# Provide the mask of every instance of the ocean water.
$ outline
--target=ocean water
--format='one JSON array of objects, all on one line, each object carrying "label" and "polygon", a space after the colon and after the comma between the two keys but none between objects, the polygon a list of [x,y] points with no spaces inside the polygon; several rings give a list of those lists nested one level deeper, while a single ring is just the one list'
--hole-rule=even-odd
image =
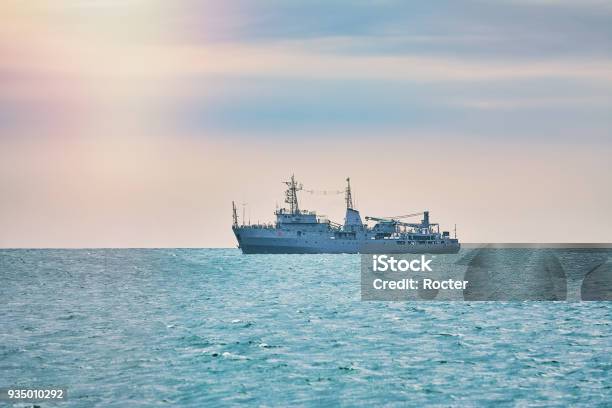
[{"label": "ocean water", "polygon": [[168,249],[156,250],[0,250],[0,386],[66,386],[69,400],[63,403],[36,403],[41,406],[107,407],[150,406],[219,406],[243,403],[259,406],[424,406],[610,406],[612,402],[612,302],[364,302],[360,300],[359,255],[241,255],[237,249]]}]

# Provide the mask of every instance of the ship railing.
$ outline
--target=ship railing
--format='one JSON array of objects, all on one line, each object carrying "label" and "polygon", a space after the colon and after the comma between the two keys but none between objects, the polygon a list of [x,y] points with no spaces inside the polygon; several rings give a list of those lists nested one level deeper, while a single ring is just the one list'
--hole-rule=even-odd
[{"label": "ship railing", "polygon": [[244,225],[240,226],[243,228],[258,229],[272,229],[276,228],[276,224],[270,223],[266,223],[262,224],[252,224]]},{"label": "ship railing", "polygon": [[301,210],[294,214],[289,210],[284,208],[282,208],[275,211],[276,216],[277,215],[316,215],[316,211]]}]

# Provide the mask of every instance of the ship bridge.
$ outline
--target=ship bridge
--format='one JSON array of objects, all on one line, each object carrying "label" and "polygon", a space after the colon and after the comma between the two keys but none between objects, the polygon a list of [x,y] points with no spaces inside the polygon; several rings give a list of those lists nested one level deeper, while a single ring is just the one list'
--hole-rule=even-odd
[{"label": "ship bridge", "polygon": [[288,224],[314,224],[319,223],[316,212],[310,211],[302,211],[292,212],[285,209],[278,209],[275,213],[277,219],[277,223],[281,225]]}]

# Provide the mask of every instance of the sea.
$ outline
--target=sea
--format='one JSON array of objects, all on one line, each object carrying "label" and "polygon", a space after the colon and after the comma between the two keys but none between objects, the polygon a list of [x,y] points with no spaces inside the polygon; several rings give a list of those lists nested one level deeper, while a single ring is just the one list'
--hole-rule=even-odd
[{"label": "sea", "polygon": [[[269,407],[304,406],[547,406],[612,407],[612,303],[604,301],[459,302],[431,301],[384,302],[360,300],[360,255],[242,255],[238,249],[90,249],[68,250],[17,249],[0,251],[0,387],[66,388],[66,402],[35,402],[36,406],[81,407],[192,407],[248,405]],[[9,406],[33,406],[30,402]]]}]

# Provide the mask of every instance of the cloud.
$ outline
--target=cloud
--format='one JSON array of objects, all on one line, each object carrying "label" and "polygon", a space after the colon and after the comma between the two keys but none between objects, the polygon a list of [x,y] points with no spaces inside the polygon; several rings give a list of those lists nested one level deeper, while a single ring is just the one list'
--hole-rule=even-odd
[{"label": "cloud", "polygon": [[[579,213],[601,226],[597,240],[609,240],[610,219],[609,172],[612,76],[610,8],[597,2],[486,1],[298,1],[93,2],[76,0],[29,2],[7,0],[0,4],[0,191],[0,223],[4,232],[0,245],[49,246],[211,246],[236,244],[229,228],[228,204],[246,191],[248,202],[258,203],[252,214],[267,217],[282,192],[277,180],[294,170],[311,186],[325,188],[350,174],[362,185],[364,208],[374,214],[404,211],[405,202],[415,209],[433,205],[440,218],[470,226],[465,239],[594,239],[592,231],[581,229],[584,219],[559,223],[567,214]],[[397,185],[413,183],[397,197],[385,187],[384,181]],[[542,225],[525,236],[526,226],[544,221]],[[493,222],[499,231],[485,227]],[[483,209],[483,196],[490,205]]]},{"label": "cloud", "polygon": [[352,38],[359,41],[352,43],[350,48],[337,48],[335,52],[381,54],[408,54],[469,57],[474,56],[497,58],[528,58],[586,56],[611,56],[612,50],[608,45],[612,37],[612,28],[609,23],[612,6],[602,1],[573,2],[523,1],[509,1],[491,2],[475,0],[457,0],[437,2],[402,1],[371,2],[367,1],[337,2],[312,1],[308,2],[267,1],[263,2],[238,1],[231,4],[212,8],[209,2],[187,3],[177,31],[182,41],[195,43],[238,42],[247,44],[343,38]]},{"label": "cloud", "polygon": [[558,77],[577,78],[612,81],[612,59],[600,59],[588,61],[576,59],[568,59],[529,61],[478,59],[464,59],[456,57],[434,57],[415,55],[406,56],[334,55],[330,53],[315,53],[307,42],[294,43],[275,46],[219,46],[200,48],[185,49],[185,59],[191,62],[186,69],[197,73],[227,75],[254,75],[288,77],[321,78],[359,78],[368,79],[377,78],[391,80],[396,79],[420,81],[487,80],[525,78],[543,78]]},{"label": "cloud", "polygon": [[612,11],[612,6],[608,0],[583,0],[579,2],[568,0],[502,0],[499,2],[502,2],[520,5],[535,6],[562,7],[568,7],[576,9],[594,9],[598,11]]},{"label": "cloud", "polygon": [[512,110],[535,109],[557,109],[561,108],[580,109],[612,109],[612,98],[606,97],[588,96],[590,97],[560,97],[538,98],[522,98],[476,99],[461,99],[450,103],[458,106],[468,108],[472,108],[486,110]]}]

